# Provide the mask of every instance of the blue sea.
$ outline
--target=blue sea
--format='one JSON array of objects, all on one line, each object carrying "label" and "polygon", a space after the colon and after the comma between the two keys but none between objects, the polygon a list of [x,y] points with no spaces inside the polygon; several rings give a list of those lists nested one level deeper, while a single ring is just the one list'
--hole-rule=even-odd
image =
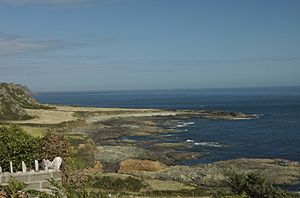
[{"label": "blue sea", "polygon": [[202,89],[196,90],[158,90],[136,91],[104,91],[82,92],[61,92],[37,93],[35,96],[37,100],[43,103],[86,106],[107,107],[144,108],[187,109],[198,109],[221,110],[263,115],[259,119],[227,121],[221,120],[191,119],[177,125],[185,132],[170,134],[170,140],[180,142],[190,142],[191,146],[189,149],[193,151],[204,153],[206,155],[200,159],[182,163],[194,164],[245,157],[258,158],[282,158],[296,161],[300,161],[300,87],[274,87],[272,88]]}]

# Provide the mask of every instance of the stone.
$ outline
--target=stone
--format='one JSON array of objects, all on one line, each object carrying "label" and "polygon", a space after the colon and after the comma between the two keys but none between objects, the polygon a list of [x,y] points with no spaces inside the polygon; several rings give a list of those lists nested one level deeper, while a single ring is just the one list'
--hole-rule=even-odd
[{"label": "stone", "polygon": [[52,176],[51,172],[40,172],[32,174],[30,176],[30,182],[44,181],[48,181],[47,180],[52,178]]},{"label": "stone", "polygon": [[37,160],[33,161],[35,162],[35,171],[38,172],[39,170],[39,164]]},{"label": "stone", "polygon": [[11,160],[10,163],[10,172],[13,173],[13,165]]},{"label": "stone", "polygon": [[62,158],[60,157],[55,157],[53,161],[52,162],[52,168],[56,170],[60,170],[60,167],[62,163]]},{"label": "stone", "polygon": [[42,163],[43,161],[43,166],[45,171],[48,171],[48,166],[50,161],[48,160],[43,159]]},{"label": "stone", "polygon": [[27,189],[37,190],[41,190],[42,188],[42,183],[40,182],[28,182],[26,188]]},{"label": "stone", "polygon": [[22,161],[22,171],[23,173],[27,172],[27,168],[25,163],[26,162]]},{"label": "stone", "polygon": [[49,160],[45,160],[44,158],[43,163],[45,167],[45,171],[46,170],[50,169],[59,170],[62,163],[62,158],[60,157],[55,157],[53,161],[52,162]]}]

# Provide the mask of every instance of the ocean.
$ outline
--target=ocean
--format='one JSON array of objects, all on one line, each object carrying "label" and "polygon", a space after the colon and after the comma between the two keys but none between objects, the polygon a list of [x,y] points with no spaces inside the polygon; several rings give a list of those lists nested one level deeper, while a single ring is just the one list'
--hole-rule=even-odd
[{"label": "ocean", "polygon": [[80,92],[52,92],[36,93],[35,98],[42,103],[72,105],[104,107],[145,108],[186,109],[198,109],[221,110],[247,113],[252,114],[260,114],[262,118],[250,120],[236,120],[232,121],[199,119],[192,119],[185,122],[187,123],[180,123],[175,127],[179,127],[185,132],[169,134],[170,142],[190,142],[191,146],[188,150],[204,153],[204,157],[200,159],[189,161],[183,161],[182,164],[194,164],[245,157],[258,158],[279,158],[300,161],[300,87],[276,87],[272,88],[249,88],[221,89],[165,90],[129,91],[102,91]]}]

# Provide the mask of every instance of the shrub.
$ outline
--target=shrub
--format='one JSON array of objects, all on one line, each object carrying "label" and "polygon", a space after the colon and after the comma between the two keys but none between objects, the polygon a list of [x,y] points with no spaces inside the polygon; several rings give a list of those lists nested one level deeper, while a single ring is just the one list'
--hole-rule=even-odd
[{"label": "shrub", "polygon": [[118,178],[114,178],[109,176],[104,176],[102,177],[94,177],[91,185],[92,187],[99,188],[107,190],[116,190],[135,191],[139,191],[143,186],[144,188],[144,184],[142,180],[134,178],[130,176],[125,179]]},{"label": "shrub", "polygon": [[21,161],[24,161],[28,167],[32,167],[35,159],[40,160],[40,148],[39,139],[31,136],[24,131],[20,126],[16,125],[10,125],[8,126],[4,126],[0,127],[0,164],[4,171],[9,171],[9,166],[10,168],[9,162],[12,161],[15,170],[21,170]]},{"label": "shrub", "polygon": [[230,173],[228,175],[228,181],[227,183],[229,187],[230,187],[232,192],[238,195],[242,195],[244,192],[246,180],[246,175],[242,174]]},{"label": "shrub", "polygon": [[27,185],[24,183],[19,181],[12,177],[11,177],[8,182],[8,185],[2,186],[0,186],[1,191],[2,193],[1,197],[9,197],[13,198],[24,197],[26,196],[26,192],[24,190]]},{"label": "shrub", "polygon": [[94,156],[96,149],[97,149],[93,143],[94,142],[86,142],[86,144],[83,144],[77,148],[73,148],[70,153],[69,156],[64,159],[64,167],[63,171],[64,175],[64,183],[69,183],[75,181],[73,180],[78,181],[78,176],[81,176],[84,169],[87,169],[95,166],[95,156]]},{"label": "shrub", "polygon": [[212,193],[211,193],[209,189],[205,189],[201,187],[197,187],[199,188],[191,189],[172,190],[162,190],[146,191],[142,192],[142,195],[148,197],[148,196],[151,197],[210,197]]},{"label": "shrub", "polygon": [[252,198],[284,198],[288,197],[287,193],[279,188],[274,186],[267,182],[265,178],[263,178],[260,174],[254,173],[250,173],[246,175],[243,174],[231,173],[228,176],[228,185],[231,189],[233,193],[240,195],[245,194],[247,197]]},{"label": "shrub", "polygon": [[44,137],[41,138],[41,153],[43,158],[47,159],[52,160],[56,157],[62,157],[63,159],[68,156],[69,152],[70,145],[69,144],[65,137],[63,135],[55,133],[49,131],[49,132],[46,133]]}]

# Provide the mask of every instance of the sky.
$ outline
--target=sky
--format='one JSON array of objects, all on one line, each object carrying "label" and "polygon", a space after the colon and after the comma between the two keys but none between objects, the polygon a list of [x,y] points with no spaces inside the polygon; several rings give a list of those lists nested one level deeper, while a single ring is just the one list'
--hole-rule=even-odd
[{"label": "sky", "polygon": [[288,86],[300,86],[300,0],[149,0],[0,0],[0,82],[14,82],[26,85],[35,91],[76,91],[101,90],[169,89],[208,88]]}]

